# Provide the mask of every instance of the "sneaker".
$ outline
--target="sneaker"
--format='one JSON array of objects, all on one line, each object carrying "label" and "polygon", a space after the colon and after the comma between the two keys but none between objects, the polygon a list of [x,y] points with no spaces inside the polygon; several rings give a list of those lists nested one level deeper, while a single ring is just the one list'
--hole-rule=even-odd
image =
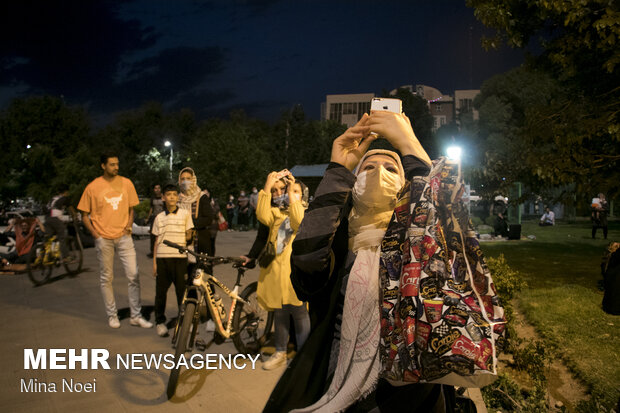
[{"label": "sneaker", "polygon": [[287,353],[284,351],[276,351],[269,359],[262,364],[262,368],[265,370],[272,370],[282,366],[285,366],[287,361]]},{"label": "sneaker", "polygon": [[108,323],[111,328],[115,328],[116,329],[120,328],[120,322],[117,316],[111,316],[110,318],[109,316],[109,321]]},{"label": "sneaker", "polygon": [[168,330],[167,326],[163,323],[156,325],[156,329],[157,333],[160,337],[164,337],[168,336]]},{"label": "sneaker", "polygon": [[206,324],[206,330],[207,332],[211,332],[215,331],[216,327],[214,321],[210,319],[209,319]]},{"label": "sneaker", "polygon": [[137,316],[139,317],[134,317],[130,319],[130,324],[133,326],[138,326],[144,328],[151,328],[154,324],[146,320],[141,316]]}]

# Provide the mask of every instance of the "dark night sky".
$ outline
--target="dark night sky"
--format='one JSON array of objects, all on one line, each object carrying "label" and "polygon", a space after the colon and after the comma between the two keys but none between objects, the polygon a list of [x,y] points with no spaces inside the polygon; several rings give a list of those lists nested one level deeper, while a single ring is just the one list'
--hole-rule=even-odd
[{"label": "dark night sky", "polygon": [[225,115],[233,108],[243,108],[252,116],[274,121],[284,109],[299,102],[311,118],[318,118],[320,105],[326,94],[380,92],[406,84],[427,84],[449,94],[455,89],[479,88],[485,79],[519,65],[524,59],[521,51],[486,52],[480,46],[480,36],[485,30],[462,0],[396,1],[304,1],[181,1],[147,0],[125,1],[21,1],[4,2],[0,9],[0,108],[5,108],[12,97],[39,94],[62,95],[68,104],[85,104],[92,115],[104,120],[116,111],[136,107],[149,100],[161,101],[170,110],[189,106],[200,118]]}]

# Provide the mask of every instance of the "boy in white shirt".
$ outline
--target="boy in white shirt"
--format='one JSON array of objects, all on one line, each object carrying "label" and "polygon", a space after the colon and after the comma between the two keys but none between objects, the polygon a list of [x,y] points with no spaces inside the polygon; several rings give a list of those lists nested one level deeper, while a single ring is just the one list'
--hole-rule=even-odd
[{"label": "boy in white shirt", "polygon": [[156,279],[155,313],[156,329],[158,335],[164,337],[168,335],[168,329],[165,323],[166,319],[165,314],[167,292],[171,284],[174,282],[177,299],[177,304],[180,306],[185,290],[185,276],[187,272],[187,256],[176,249],[163,244],[164,239],[186,247],[187,240],[191,239],[193,224],[191,214],[186,210],[178,208],[178,189],[174,184],[169,184],[164,187],[163,194],[165,205],[164,211],[158,214],[153,222],[152,233],[156,237],[153,259],[153,275]]}]

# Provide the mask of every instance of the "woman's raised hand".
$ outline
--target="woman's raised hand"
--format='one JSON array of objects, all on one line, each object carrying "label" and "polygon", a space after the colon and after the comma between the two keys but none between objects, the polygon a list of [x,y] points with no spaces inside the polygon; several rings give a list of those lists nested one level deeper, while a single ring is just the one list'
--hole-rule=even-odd
[{"label": "woman's raised hand", "polygon": [[331,161],[341,164],[351,171],[353,170],[367,150],[371,143],[378,137],[375,135],[370,135],[370,128],[368,124],[369,116],[365,113],[357,124],[347,130],[341,135],[335,139],[332,146]]},{"label": "woman's raised hand", "polygon": [[271,189],[275,183],[279,178],[278,177],[279,172],[273,171],[268,175],[265,183],[264,190],[267,194],[271,194]]},{"label": "woman's raised hand", "polygon": [[403,113],[397,113],[385,111],[373,111],[369,117],[367,124],[372,132],[376,133],[389,141],[392,146],[400,152],[402,156],[411,155],[415,156],[429,165],[432,165],[430,158],[415,135],[408,117]]}]

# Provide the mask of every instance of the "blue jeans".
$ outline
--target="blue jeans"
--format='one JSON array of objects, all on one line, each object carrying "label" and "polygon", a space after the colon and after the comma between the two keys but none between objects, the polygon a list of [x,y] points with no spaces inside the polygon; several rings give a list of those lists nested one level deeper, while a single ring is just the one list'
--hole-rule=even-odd
[{"label": "blue jeans", "polygon": [[286,351],[289,335],[290,322],[289,315],[293,317],[295,328],[297,346],[297,350],[299,351],[308,337],[311,328],[309,316],[305,305],[296,306],[287,304],[280,309],[274,309],[275,341],[276,351]]},{"label": "blue jeans", "polygon": [[113,270],[115,253],[118,252],[119,257],[128,281],[128,294],[131,318],[140,316],[141,309],[140,294],[140,286],[136,254],[133,241],[130,235],[123,235],[122,237],[114,239],[109,239],[99,238],[95,240],[95,245],[100,268],[100,285],[106,311],[108,317],[117,316],[117,311],[112,283],[114,276]]}]

